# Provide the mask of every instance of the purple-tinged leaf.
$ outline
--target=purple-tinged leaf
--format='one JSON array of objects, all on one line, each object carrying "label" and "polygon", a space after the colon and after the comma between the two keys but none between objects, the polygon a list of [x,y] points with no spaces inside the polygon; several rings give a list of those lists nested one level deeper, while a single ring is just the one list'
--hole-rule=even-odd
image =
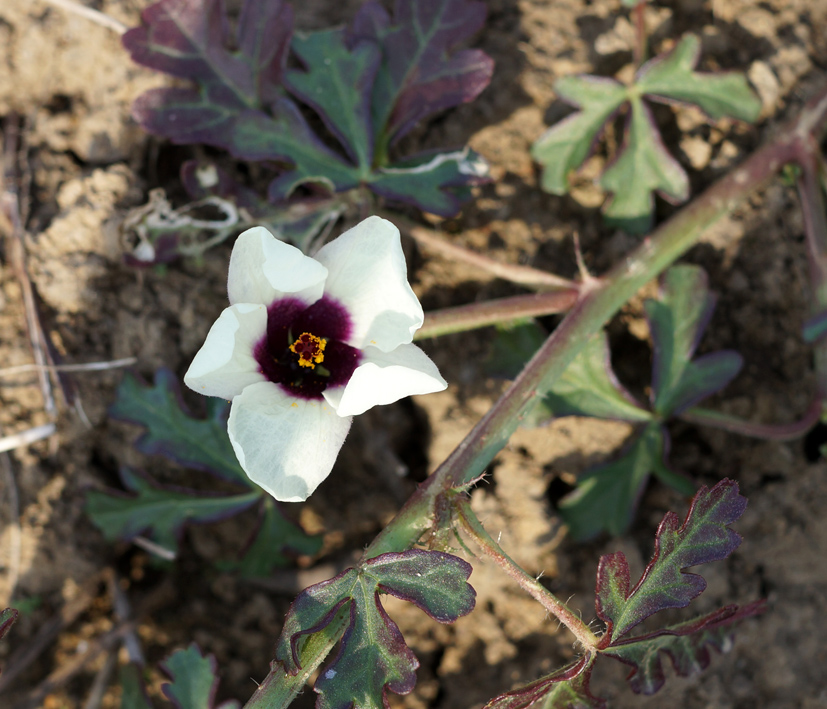
[{"label": "purple-tinged leaf", "polygon": [[[281,78],[289,46],[293,20],[292,8],[281,0],[245,0],[239,20],[237,38],[230,37],[229,23],[222,0],[161,0],[142,12],[142,25],[125,33],[122,42],[134,61],[152,69],[197,82],[206,104],[236,108],[265,108],[279,95]],[[236,50],[228,49],[232,43],[236,45]]]},{"label": "purple-tinged leaf", "polygon": [[373,155],[373,132],[371,120],[371,98],[374,80],[380,63],[381,53],[377,44],[370,41],[357,42],[351,49],[345,46],[345,29],[333,29],[304,35],[298,34],[293,38],[292,49],[304,65],[305,71],[290,70],[284,81],[291,93],[313,108],[346,150],[351,160],[360,167],[365,175],[370,171]]},{"label": "purple-tinged leaf", "polygon": [[262,496],[260,490],[233,496],[209,495],[193,490],[162,486],[146,474],[124,468],[119,472],[125,488],[133,494],[125,494],[114,490],[106,492],[94,490],[87,492],[85,510],[94,523],[109,541],[121,540],[128,541],[143,533],[148,534],[157,544],[171,552],[175,551],[184,526],[188,524],[212,522],[232,516],[258,502]]},{"label": "purple-tinged leaf", "polygon": [[746,507],[746,499],[739,494],[737,484],[725,478],[711,489],[702,487],[695,496],[683,524],[674,512],[666,514],[657,531],[654,554],[635,587],[631,588],[630,571],[624,555],[619,552],[601,557],[597,575],[596,606],[597,614],[608,626],[606,638],[613,643],[642,621],[660,610],[685,607],[706,588],[706,582],[701,576],[684,570],[690,567],[726,558],[739,546],[742,537],[728,527],[742,515]]},{"label": "purple-tinged leaf", "polygon": [[259,524],[238,561],[221,564],[220,568],[234,571],[246,578],[265,578],[271,575],[274,570],[288,565],[292,559],[299,555],[312,556],[320,551],[322,543],[322,535],[310,536],[282,513],[277,503],[267,496],[263,501],[259,513]]},{"label": "purple-tinged leaf", "polygon": [[19,614],[17,610],[12,608],[6,608],[0,612],[0,639],[2,639],[6,634],[17,619]]},{"label": "purple-tinged leaf", "polygon": [[471,198],[470,187],[490,181],[488,175],[489,167],[487,161],[468,147],[458,151],[421,154],[376,171],[370,175],[370,189],[390,200],[412,204],[424,211],[446,217],[455,216],[462,204]]},{"label": "purple-tinged leaf", "polygon": [[652,99],[693,104],[698,106],[714,119],[729,116],[751,122],[757,120],[761,110],[761,101],[749,86],[743,74],[736,72],[702,73],[694,71],[700,55],[700,40],[694,35],[685,35],[671,52],[651,59],[639,69],[636,78],[638,90]]},{"label": "purple-tinged leaf", "polygon": [[708,324],[715,306],[715,296],[709,291],[706,273],[699,267],[691,265],[678,265],[668,270],[662,280],[660,297],[656,300],[647,300],[644,305],[651,331],[654,351],[653,360],[652,403],[655,410],[663,417],[679,414],[699,401],[720,390],[737,375],[743,364],[742,356],[732,351],[716,352],[692,361],[692,357]]},{"label": "purple-tinged leaf", "polygon": [[528,684],[500,695],[487,703],[483,709],[527,709],[541,701],[543,709],[601,709],[606,706],[605,701],[594,696],[589,689],[589,683],[594,657],[584,656],[575,662],[553,673]]},{"label": "purple-tinged leaf", "polygon": [[579,477],[577,487],[559,503],[559,511],[573,538],[580,540],[591,539],[604,530],[614,536],[622,535],[628,528],[633,518],[640,497],[651,474],[655,475],[663,482],[688,495],[693,493],[694,487],[689,480],[671,470],[664,461],[668,450],[668,438],[664,429],[656,423],[650,423],[633,442],[624,449],[619,458],[588,470]]},{"label": "purple-tinged leaf", "polygon": [[241,468],[230,443],[226,427],[228,408],[226,402],[215,398],[206,398],[207,416],[205,420],[193,417],[183,402],[179,382],[170,370],[161,368],[156,372],[154,385],[146,385],[131,373],[126,373],[117,393],[116,400],[107,413],[113,418],[137,424],[148,429],[134,444],[138,450],[148,455],[161,455],[182,465],[204,471],[230,482],[239,483],[257,490]]},{"label": "purple-tinged leaf", "polygon": [[395,141],[411,130],[418,122],[439,111],[471,101],[487,86],[493,73],[493,60],[480,50],[455,50],[457,46],[466,41],[482,27],[486,12],[484,3],[471,0],[396,0],[393,21],[378,2],[371,0],[364,4],[355,18],[350,33],[351,43],[368,40],[378,43],[382,49],[384,60],[376,78],[372,104],[375,132]]},{"label": "purple-tinged leaf", "polygon": [[215,706],[215,695],[218,689],[217,664],[213,655],[203,656],[194,642],[187,649],[176,651],[160,665],[162,669],[172,680],[162,685],[162,691],[177,709],[237,709],[241,706],[239,702],[230,700]]},{"label": "purple-tinged leaf", "polygon": [[384,554],[303,591],[292,604],[276,647],[276,660],[282,663],[287,673],[295,675],[300,669],[299,648],[304,638],[326,627],[343,607],[349,610],[349,621],[338,656],[322,672],[314,687],[319,696],[317,709],[349,709],[355,705],[363,709],[380,709],[387,706],[386,691],[404,695],[413,689],[418,661],[406,645],[398,627],[387,615],[380,601],[380,593],[388,593],[413,603],[441,622],[451,622],[473,610],[475,593],[467,582],[472,567],[461,559],[441,552],[418,550]]},{"label": "purple-tinged leaf", "polygon": [[567,76],[555,82],[554,89],[559,98],[581,109],[549,128],[532,146],[531,156],[543,166],[542,187],[546,191],[560,196],[569,191],[569,174],[586,160],[607,121],[614,115],[627,100],[627,90],[623,85],[612,79],[590,76]]},{"label": "purple-tinged leaf", "polygon": [[631,232],[644,233],[651,227],[654,202],[653,192],[657,192],[664,198],[673,203],[685,201],[689,194],[689,181],[686,172],[665,147],[651,111],[638,95],[630,95],[630,111],[627,117],[622,144],[614,161],[602,175],[600,183],[612,196],[603,209],[608,221]]},{"label": "purple-tinged leaf", "polygon": [[766,603],[762,600],[740,608],[735,605],[727,606],[704,616],[659,630],[645,635],[622,640],[602,650],[601,654],[614,658],[633,667],[627,678],[633,691],[639,694],[651,695],[660,690],[665,681],[663,662],[665,656],[669,657],[678,676],[689,677],[697,674],[708,667],[711,658],[709,648],[714,648],[724,654],[732,647],[734,626],[737,622],[764,612]]}]

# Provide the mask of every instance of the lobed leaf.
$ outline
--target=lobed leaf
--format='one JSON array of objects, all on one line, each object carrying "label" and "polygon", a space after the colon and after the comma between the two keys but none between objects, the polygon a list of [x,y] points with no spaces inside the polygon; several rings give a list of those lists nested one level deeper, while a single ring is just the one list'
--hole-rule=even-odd
[{"label": "lobed leaf", "polygon": [[417,155],[378,170],[371,175],[370,189],[392,201],[399,201],[412,204],[425,211],[445,217],[454,215],[471,196],[470,186],[488,182],[488,164],[478,153],[468,148],[448,153],[440,152]]},{"label": "lobed leaf", "polygon": [[378,1],[372,0],[362,5],[354,20],[350,32],[351,43],[355,44],[362,40],[374,41],[381,47],[384,58],[377,75],[372,97],[372,110],[374,129],[378,139],[383,136],[397,140],[408,132],[419,122],[439,111],[472,101],[489,84],[493,71],[493,60],[480,50],[456,50],[456,46],[468,39],[482,27],[486,13],[485,4],[476,0],[396,0],[393,21]]},{"label": "lobed leaf", "polygon": [[342,608],[349,608],[349,621],[337,657],[321,674],[314,687],[319,696],[317,707],[321,709],[347,709],[356,705],[362,709],[380,709],[387,706],[386,691],[403,694],[413,689],[418,661],[406,645],[398,627],[387,615],[379,599],[379,593],[387,593],[412,602],[440,622],[451,622],[473,610],[475,593],[467,582],[472,567],[461,559],[441,552],[418,550],[384,554],[303,591],[292,604],[276,647],[276,660],[282,663],[287,673],[296,674],[300,669],[300,644],[306,637],[326,627]]},{"label": "lobed leaf", "polygon": [[614,162],[603,174],[600,181],[602,186],[613,195],[604,208],[604,213],[609,221],[633,232],[645,232],[651,227],[654,202],[652,193],[657,192],[673,203],[684,201],[689,195],[689,183],[687,174],[676,160],[668,153],[649,108],[636,94],[630,97],[630,111],[626,120],[623,142]]},{"label": "lobed leaf", "polygon": [[646,300],[644,307],[649,321],[653,344],[652,402],[655,410],[663,417],[678,415],[696,403],[721,389],[737,375],[743,364],[742,356],[733,351],[717,352],[692,361],[692,357],[707,326],[715,306],[715,299],[709,290],[705,272],[699,267],[691,265],[677,265],[664,273],[659,300]]},{"label": "lobed leaf", "polygon": [[569,191],[568,175],[586,160],[605,124],[610,118],[627,100],[627,90],[623,85],[612,79],[590,76],[570,76],[559,79],[553,87],[560,98],[578,107],[580,110],[549,128],[532,146],[531,156],[544,167],[541,180],[543,189],[553,194],[562,195]]},{"label": "lobed leaf", "polygon": [[157,543],[174,552],[184,526],[188,524],[216,521],[234,515],[258,502],[262,494],[257,490],[234,496],[206,495],[193,490],[161,486],[149,476],[123,467],[120,475],[125,488],[135,494],[127,495],[113,491],[107,492],[92,490],[87,493],[85,509],[94,523],[109,541],[121,540],[128,541],[145,532]]},{"label": "lobed leaf", "polygon": [[743,74],[737,72],[703,73],[694,71],[700,55],[700,41],[695,35],[685,35],[670,53],[652,59],[641,67],[636,78],[636,84],[639,91],[655,99],[673,100],[697,105],[714,119],[729,116],[751,122],[758,120],[761,109],[761,101],[749,86]]},{"label": "lobed leaf", "polygon": [[184,405],[178,380],[170,370],[163,368],[156,371],[154,385],[147,385],[131,373],[127,373],[118,389],[116,401],[107,411],[112,418],[141,425],[148,430],[135,443],[135,448],[148,455],[161,455],[182,465],[207,472],[219,478],[258,490],[251,482],[240,466],[230,443],[226,428],[228,408],[226,402],[216,398],[206,398],[207,415],[205,419],[194,418]]},{"label": "lobed leaf", "polygon": [[608,340],[604,330],[590,339],[580,354],[568,367],[543,398],[544,405],[553,417],[572,416],[585,416],[634,422],[646,422],[652,419],[651,413],[639,405],[617,379],[611,365]]},{"label": "lobed leaf", "polygon": [[[172,681],[162,685],[162,690],[165,696],[172,701],[176,709],[212,709],[215,705],[215,696],[218,686],[217,667],[215,659],[212,655],[203,656],[194,642],[187,649],[174,652],[168,659],[161,663],[161,667]],[[217,709],[238,709],[241,703],[231,700],[221,704]]]},{"label": "lobed leaf", "polygon": [[542,709],[601,709],[606,706],[605,701],[592,695],[588,686],[594,657],[584,656],[565,667],[535,681],[494,698],[485,705],[484,709],[526,709],[543,700]]},{"label": "lobed leaf", "polygon": [[263,499],[259,515],[259,524],[240,559],[234,563],[225,564],[224,568],[236,570],[245,578],[266,578],[277,568],[282,568],[288,564],[291,558],[299,555],[314,556],[320,551],[322,543],[322,535],[307,535],[301,528],[283,515],[274,501],[268,496]]},{"label": "lobed leaf", "polygon": [[666,514],[657,531],[654,554],[635,587],[631,588],[630,572],[624,555],[620,552],[601,557],[597,577],[596,603],[597,615],[608,625],[607,636],[613,643],[642,621],[660,610],[684,607],[705,589],[706,583],[701,576],[685,571],[689,567],[725,558],[740,545],[741,537],[728,527],[744,513],[747,499],[739,494],[737,484],[725,478],[711,489],[702,487],[695,496],[683,524],[675,513],[670,512]]},{"label": "lobed leaf", "polygon": [[639,694],[651,695],[660,690],[665,681],[664,656],[668,656],[679,676],[684,677],[694,676],[707,668],[710,662],[709,648],[714,648],[723,653],[728,652],[733,642],[733,626],[741,620],[762,613],[766,605],[764,601],[757,601],[740,608],[735,605],[727,606],[704,616],[659,630],[653,633],[620,641],[604,649],[601,653],[631,666],[632,670],[627,678],[633,691]]},{"label": "lobed leaf", "polygon": [[339,28],[307,34],[296,34],[291,47],[305,67],[305,71],[290,70],[284,81],[291,93],[313,108],[346,150],[351,160],[360,167],[364,176],[369,173],[373,157],[373,132],[370,99],[374,81],[380,63],[381,53],[377,44],[369,41],[357,42],[351,50],[345,45],[345,29]]},{"label": "lobed leaf", "polygon": [[6,634],[17,619],[19,614],[17,610],[12,608],[6,608],[0,612],[0,639],[2,639]]},{"label": "lobed leaf", "polygon": [[631,523],[640,497],[651,474],[656,475],[660,480],[686,494],[692,494],[694,488],[688,480],[669,469],[665,462],[668,445],[667,435],[662,427],[656,423],[650,423],[634,441],[624,449],[619,458],[586,471],[578,480],[577,488],[559,502],[559,511],[573,538],[580,540],[591,539],[603,531],[615,536],[623,534]]}]

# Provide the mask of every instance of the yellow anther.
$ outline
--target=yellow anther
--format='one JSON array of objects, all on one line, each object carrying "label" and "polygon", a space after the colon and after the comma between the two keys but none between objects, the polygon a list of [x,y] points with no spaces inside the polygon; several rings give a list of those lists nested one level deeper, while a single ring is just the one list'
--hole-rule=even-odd
[{"label": "yellow anther", "polygon": [[324,361],[324,352],[327,342],[323,339],[308,332],[304,332],[290,345],[289,349],[299,356],[298,362],[300,366],[313,369],[318,364]]}]

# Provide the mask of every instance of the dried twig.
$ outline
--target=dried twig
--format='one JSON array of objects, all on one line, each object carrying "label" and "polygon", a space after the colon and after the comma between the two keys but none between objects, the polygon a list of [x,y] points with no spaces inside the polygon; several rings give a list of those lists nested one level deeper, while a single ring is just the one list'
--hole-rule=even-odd
[{"label": "dried twig", "polygon": [[120,35],[124,34],[129,29],[125,24],[106,14],[83,5],[73,0],[43,0],[43,1],[89,20],[114,31]]},{"label": "dried twig", "polygon": [[21,432],[0,438],[0,452],[4,452],[25,446],[53,435],[56,431],[56,427],[54,423],[49,423],[21,431]]},{"label": "dried twig", "polygon": [[130,366],[137,362],[137,358],[133,357],[119,359],[108,361],[99,361],[86,363],[51,365],[24,364],[0,369],[0,377],[9,376],[17,374],[44,370],[50,372],[78,372],[108,370]]}]

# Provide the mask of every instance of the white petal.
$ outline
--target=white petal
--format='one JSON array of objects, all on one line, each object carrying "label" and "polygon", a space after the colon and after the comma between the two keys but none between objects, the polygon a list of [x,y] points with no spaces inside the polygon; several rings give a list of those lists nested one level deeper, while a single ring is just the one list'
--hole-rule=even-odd
[{"label": "white petal", "polygon": [[289,396],[276,384],[267,382],[247,387],[242,394],[233,400],[228,425],[229,437],[240,464],[250,478],[279,501],[296,502],[305,500],[329,474],[350,427],[352,418],[337,416],[335,411],[324,400],[314,401],[296,400]]},{"label": "white petal", "polygon": [[329,273],[325,286],[325,293],[340,301],[348,310],[353,321],[354,330],[348,343],[361,349],[370,344],[387,353],[401,344],[411,343],[414,332],[423,324],[424,316],[422,308],[407,280],[407,271],[398,229],[387,220],[371,216],[322,248],[316,255],[316,259],[328,268]]},{"label": "white petal", "polygon": [[228,278],[228,292],[230,303],[261,303],[269,305],[272,301],[285,295],[293,295],[311,304],[321,297],[327,272],[326,268],[316,260],[306,256],[298,249],[276,239],[263,227],[254,227],[242,233],[237,239],[231,255]]},{"label": "white petal", "polygon": [[265,335],[267,324],[267,306],[247,303],[235,305],[224,310],[211,328],[203,345],[194,358],[184,378],[185,384],[201,394],[229,399],[239,395],[246,386],[266,380],[259,370],[259,366],[253,356],[253,346]]},{"label": "white petal", "polygon": [[447,384],[430,358],[417,346],[410,344],[401,346],[387,354],[374,347],[365,348],[361,362],[345,386],[325,390],[324,397],[334,407],[339,416],[352,416],[360,414],[376,405],[382,405],[394,402],[406,396],[431,393],[444,390]]}]

